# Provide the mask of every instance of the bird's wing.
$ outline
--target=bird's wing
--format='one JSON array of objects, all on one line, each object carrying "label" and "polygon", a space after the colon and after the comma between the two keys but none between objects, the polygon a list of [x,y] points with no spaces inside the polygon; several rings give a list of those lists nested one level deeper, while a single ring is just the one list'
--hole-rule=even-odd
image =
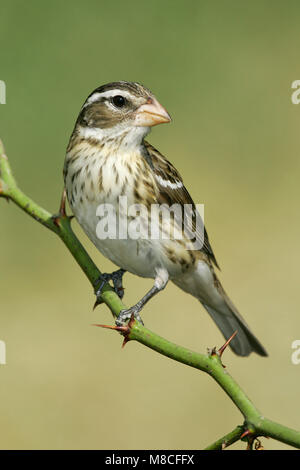
[{"label": "bird's wing", "polygon": [[[148,155],[146,159],[151,167],[158,189],[157,204],[166,204],[170,207],[174,204],[179,204],[183,207],[188,204],[191,208],[191,220],[190,218],[194,236],[202,248],[201,249],[217,267],[219,267],[210,244],[206,230],[202,223],[202,227],[198,227],[201,218],[189,193],[185,187],[182,178],[174,166],[157,150],[153,146],[147,142],[144,142]],[[198,224],[196,224],[196,212],[197,214]]]}]

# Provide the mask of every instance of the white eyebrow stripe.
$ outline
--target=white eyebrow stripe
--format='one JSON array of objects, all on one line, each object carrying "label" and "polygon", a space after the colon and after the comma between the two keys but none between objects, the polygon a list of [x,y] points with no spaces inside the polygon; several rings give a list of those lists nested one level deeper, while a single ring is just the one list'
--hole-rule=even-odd
[{"label": "white eyebrow stripe", "polygon": [[169,187],[172,189],[177,189],[183,187],[183,182],[179,180],[174,183],[171,182],[171,181],[163,179],[160,175],[155,175],[160,184],[164,187]]},{"label": "white eyebrow stripe", "polygon": [[83,106],[82,109],[97,101],[101,98],[113,97],[119,95],[123,96],[127,98],[132,98],[132,95],[128,92],[124,90],[117,89],[113,89],[105,92],[100,93],[98,92],[93,93],[88,99]]}]

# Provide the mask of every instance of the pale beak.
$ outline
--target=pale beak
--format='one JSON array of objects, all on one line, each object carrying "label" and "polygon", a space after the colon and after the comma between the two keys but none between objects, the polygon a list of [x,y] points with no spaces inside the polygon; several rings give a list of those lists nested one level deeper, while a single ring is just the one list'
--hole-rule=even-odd
[{"label": "pale beak", "polygon": [[135,125],[143,127],[151,127],[163,123],[167,123],[171,121],[171,117],[162,105],[153,97],[149,97],[146,103],[140,106],[137,111],[135,121]]}]

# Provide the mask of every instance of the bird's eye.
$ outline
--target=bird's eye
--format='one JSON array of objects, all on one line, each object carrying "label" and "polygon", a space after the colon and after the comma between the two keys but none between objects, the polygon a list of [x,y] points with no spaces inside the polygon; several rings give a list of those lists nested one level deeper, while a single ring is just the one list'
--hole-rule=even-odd
[{"label": "bird's eye", "polygon": [[117,107],[120,108],[124,107],[125,103],[126,103],[126,99],[122,96],[121,95],[117,95],[112,98],[112,99],[113,104]]}]

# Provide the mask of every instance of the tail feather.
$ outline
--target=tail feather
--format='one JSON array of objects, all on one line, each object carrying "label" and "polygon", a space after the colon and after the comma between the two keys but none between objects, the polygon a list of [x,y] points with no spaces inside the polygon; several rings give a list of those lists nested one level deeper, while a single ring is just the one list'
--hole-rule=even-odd
[{"label": "tail feather", "polygon": [[233,333],[237,330],[237,334],[230,343],[231,348],[238,356],[248,356],[252,351],[262,356],[267,356],[267,352],[250,330],[247,324],[227,295],[223,288],[214,271],[212,264],[207,260],[200,259],[195,267],[194,271],[186,273],[180,277],[172,279],[175,284],[183,290],[197,298],[208,312],[224,336],[226,340],[230,338]]},{"label": "tail feather", "polygon": [[226,295],[224,305],[221,311],[211,307],[202,302],[201,302],[219,328],[226,340],[237,330],[237,334],[230,343],[231,348],[238,356],[248,356],[252,351],[262,356],[268,356],[267,352],[250,330],[248,326]]}]

